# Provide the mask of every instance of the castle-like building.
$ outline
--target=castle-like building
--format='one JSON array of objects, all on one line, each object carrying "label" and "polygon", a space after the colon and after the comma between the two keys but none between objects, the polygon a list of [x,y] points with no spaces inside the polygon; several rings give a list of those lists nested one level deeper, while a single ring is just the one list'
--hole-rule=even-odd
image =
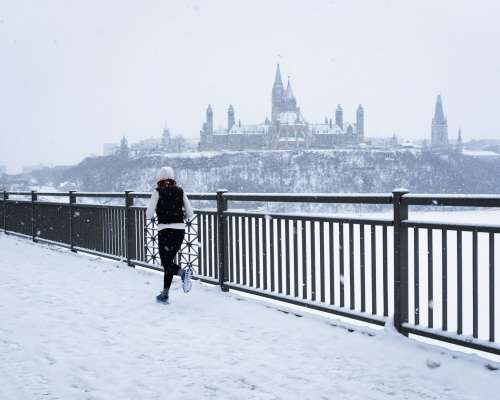
[{"label": "castle-like building", "polygon": [[356,124],[344,121],[342,108],[339,103],[336,109],[334,119],[326,117],[323,123],[308,123],[297,105],[297,101],[293,93],[289,78],[285,89],[283,83],[279,63],[276,70],[274,85],[272,91],[271,121],[267,116],[262,124],[242,124],[241,121],[236,122],[234,107],[230,105],[227,112],[227,128],[214,129],[212,105],[208,106],[206,113],[206,120],[200,133],[199,150],[213,150],[278,149],[309,148],[327,148],[356,145],[364,140],[364,112],[363,107],[359,105],[356,112]]}]

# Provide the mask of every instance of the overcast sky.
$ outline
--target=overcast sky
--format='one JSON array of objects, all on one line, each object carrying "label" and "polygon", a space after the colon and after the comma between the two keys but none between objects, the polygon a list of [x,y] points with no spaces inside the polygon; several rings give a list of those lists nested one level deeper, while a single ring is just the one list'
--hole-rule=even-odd
[{"label": "overcast sky", "polygon": [[442,93],[451,138],[461,126],[465,138],[500,138],[500,51],[500,0],[422,0],[416,1],[364,0],[307,0],[197,1],[150,0],[138,1],[112,0],[44,1],[0,0],[0,163],[15,173],[22,165],[76,163],[89,154],[101,154],[103,142],[117,142],[123,134],[132,142],[160,134],[166,121],[172,132],[194,138],[198,136],[207,104],[212,103],[215,125],[225,125],[227,105],[234,104],[236,117],[244,123],[261,122],[270,114],[271,89],[277,61],[281,64],[284,77],[290,76],[295,95],[306,120],[313,122],[332,116],[337,102],[344,106],[344,119],[353,120],[356,106],[361,103],[365,106],[366,136],[388,136],[395,132],[404,139],[430,137],[430,126],[436,95]]}]

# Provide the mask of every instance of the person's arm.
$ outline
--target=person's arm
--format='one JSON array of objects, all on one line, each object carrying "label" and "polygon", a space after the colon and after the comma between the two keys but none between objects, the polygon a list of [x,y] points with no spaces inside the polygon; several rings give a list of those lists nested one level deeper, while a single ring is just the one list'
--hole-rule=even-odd
[{"label": "person's arm", "polygon": [[149,220],[153,218],[155,214],[156,210],[156,208],[159,197],[157,190],[154,190],[151,195],[149,203],[146,212],[146,218]]},{"label": "person's arm", "polygon": [[186,194],[184,192],[183,197],[183,202],[185,214],[185,219],[188,220],[192,219],[194,216],[194,212],[193,212],[191,204]]}]

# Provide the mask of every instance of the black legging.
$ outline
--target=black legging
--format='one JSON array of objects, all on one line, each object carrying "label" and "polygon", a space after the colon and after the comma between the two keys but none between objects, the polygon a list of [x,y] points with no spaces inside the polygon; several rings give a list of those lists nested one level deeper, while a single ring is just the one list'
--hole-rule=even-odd
[{"label": "black legging", "polygon": [[158,243],[161,262],[164,269],[164,289],[169,289],[174,275],[178,274],[180,267],[174,263],[174,259],[182,244],[185,232],[183,229],[164,229],[159,231],[158,236]]}]

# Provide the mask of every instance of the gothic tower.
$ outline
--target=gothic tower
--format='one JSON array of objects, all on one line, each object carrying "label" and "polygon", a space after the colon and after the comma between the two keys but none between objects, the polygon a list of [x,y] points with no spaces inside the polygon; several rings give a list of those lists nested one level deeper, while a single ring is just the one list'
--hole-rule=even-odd
[{"label": "gothic tower", "polygon": [[272,121],[275,122],[279,114],[282,110],[284,101],[284,89],[279,64],[277,64],[276,74],[275,75],[275,79],[272,91]]},{"label": "gothic tower", "polygon": [[235,118],[234,109],[232,105],[230,105],[228,111],[228,129],[227,129],[229,132],[234,125],[235,123]]},{"label": "gothic tower", "polygon": [[287,86],[284,97],[283,111],[285,111],[296,112],[297,110],[296,98],[295,98],[291,87],[290,78],[288,78]]},{"label": "gothic tower", "polygon": [[206,133],[211,134],[213,133],[213,113],[210,103],[207,108],[206,115],[206,130],[205,128]]},{"label": "gothic tower", "polygon": [[336,125],[342,129],[343,129],[343,112],[342,108],[340,104],[338,104],[336,109],[335,116],[335,121]]},{"label": "gothic tower", "polygon": [[463,149],[463,141],[461,129],[458,130],[457,145],[457,151],[460,153],[462,153]]},{"label": "gothic tower", "polygon": [[359,104],[359,105],[356,112],[356,124],[357,132],[360,141],[364,140],[364,110],[361,104]]},{"label": "gothic tower", "polygon": [[441,95],[438,95],[435,106],[435,111],[434,116],[432,120],[431,135],[431,142],[432,146],[448,146],[448,136],[447,121],[444,114],[442,102]]}]

